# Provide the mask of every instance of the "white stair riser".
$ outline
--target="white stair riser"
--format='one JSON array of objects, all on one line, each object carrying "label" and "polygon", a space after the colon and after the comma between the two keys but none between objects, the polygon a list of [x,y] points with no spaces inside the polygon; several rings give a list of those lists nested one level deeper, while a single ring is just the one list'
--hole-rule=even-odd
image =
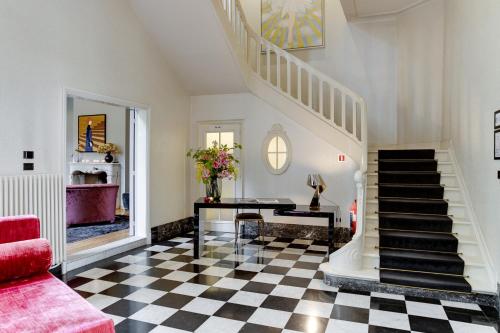
[{"label": "white stair riser", "polygon": [[[456,190],[450,190],[445,188],[444,195],[444,199],[445,199],[451,202],[462,203],[463,201],[462,195],[461,195],[460,191]],[[371,187],[367,189],[367,199],[370,200],[375,200],[378,196],[378,188],[375,188]]]},{"label": "white stair riser", "polygon": [[446,186],[444,187],[459,187],[457,177],[453,174],[441,174],[440,183],[444,185]]},{"label": "white stair riser", "polygon": [[479,278],[483,276],[488,276],[488,273],[485,267],[484,266],[472,265],[468,265],[466,264],[464,268],[464,276],[469,277],[474,277]]},{"label": "white stair riser", "polygon": [[367,180],[367,185],[370,186],[376,185],[378,182],[378,175],[368,175]]},{"label": "white stair riser", "polygon": [[380,259],[379,257],[364,255],[363,258],[363,267],[366,268],[371,268],[380,267]]}]

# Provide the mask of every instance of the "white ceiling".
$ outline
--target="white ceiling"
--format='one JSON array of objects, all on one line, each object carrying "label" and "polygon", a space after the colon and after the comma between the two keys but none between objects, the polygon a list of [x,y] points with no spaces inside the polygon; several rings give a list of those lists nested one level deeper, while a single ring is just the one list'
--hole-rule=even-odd
[{"label": "white ceiling", "polygon": [[171,67],[174,71],[184,87],[192,95],[219,94],[243,92],[247,90],[238,67],[231,54],[224,36],[224,32],[212,7],[211,1],[205,0],[130,0],[131,5],[146,28],[157,42]]},{"label": "white ceiling", "polygon": [[400,13],[406,10],[426,1],[428,0],[340,0],[345,13],[348,19],[364,18],[376,16],[396,14]]}]

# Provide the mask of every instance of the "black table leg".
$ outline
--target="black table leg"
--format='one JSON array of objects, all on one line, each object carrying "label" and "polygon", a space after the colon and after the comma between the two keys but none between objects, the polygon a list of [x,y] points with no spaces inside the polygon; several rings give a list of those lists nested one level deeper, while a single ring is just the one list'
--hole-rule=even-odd
[{"label": "black table leg", "polygon": [[203,237],[200,237],[200,229],[199,212],[199,208],[194,207],[194,251],[193,255],[194,259],[199,259],[202,253],[203,249],[203,244],[201,244],[201,249],[200,246],[200,238],[202,243],[203,241]]},{"label": "black table leg", "polygon": [[330,254],[334,252],[334,242],[335,222],[335,218],[334,214],[330,214],[328,220],[328,254]]}]

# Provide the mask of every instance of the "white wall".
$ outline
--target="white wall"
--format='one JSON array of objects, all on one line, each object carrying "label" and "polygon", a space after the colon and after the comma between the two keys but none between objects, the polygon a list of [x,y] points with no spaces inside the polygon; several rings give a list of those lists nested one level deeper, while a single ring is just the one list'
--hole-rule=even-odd
[{"label": "white wall", "polygon": [[444,0],[431,0],[397,16],[398,52],[398,92],[397,96],[398,124],[398,144],[413,143],[441,142],[442,112],[443,106],[442,102],[443,72],[444,22]]},{"label": "white wall", "polygon": [[[191,147],[197,147],[198,123],[203,121],[242,120],[242,138],[241,142],[243,146],[241,162],[243,169],[243,189],[245,197],[289,197],[298,204],[309,204],[314,191],[306,185],[307,175],[311,173],[320,173],[324,178],[328,188],[323,194],[326,198],[339,204],[342,210],[344,227],[348,225],[348,210],[355,197],[355,190],[353,178],[356,167],[355,163],[349,159],[343,163],[337,162],[339,150],[317,137],[311,132],[289,119],[280,112],[252,94],[232,94],[228,95],[212,95],[191,97]],[[275,123],[282,124],[290,139],[293,151],[293,157],[290,167],[283,175],[272,175],[265,166],[261,154],[262,142]],[[199,187],[193,175],[189,175],[191,186],[191,201],[200,196]],[[322,205],[329,205],[327,201],[321,200]],[[272,217],[265,221],[273,221]]]},{"label": "white wall", "polygon": [[63,149],[63,86],[138,102],[151,106],[151,188],[150,192],[151,224],[156,225],[185,217],[185,178],[186,162],[183,157],[187,146],[189,100],[184,90],[178,83],[159,50],[145,31],[127,2],[119,0],[98,0],[76,1],[55,0],[42,4],[35,0],[5,0],[0,2],[0,38],[2,45],[0,56],[0,142],[2,146],[0,175],[22,174],[22,150],[29,149],[35,151],[35,173],[64,173],[65,153]]},{"label": "white wall", "polygon": [[493,160],[493,113],[500,108],[500,67],[499,63],[500,45],[500,30],[497,25],[500,20],[500,2],[496,0],[471,1],[467,0],[446,0],[446,33],[444,85],[444,135],[453,141],[459,163],[472,201],[473,207],[490,253],[493,259],[500,282],[500,245],[498,238],[500,231],[500,220],[498,212],[500,205],[500,182],[497,178],[497,172],[500,168],[500,161]]},{"label": "white wall", "polygon": [[[346,20],[339,0],[326,0],[325,5],[325,47],[321,48],[292,51],[294,55],[307,62],[358,93],[365,98],[368,107],[369,137],[370,144],[389,144],[396,143],[396,101],[395,96],[396,74],[394,65],[396,36],[395,35],[395,22],[388,22],[350,25]],[[250,25],[260,34],[260,1],[250,0],[240,0]]]}]

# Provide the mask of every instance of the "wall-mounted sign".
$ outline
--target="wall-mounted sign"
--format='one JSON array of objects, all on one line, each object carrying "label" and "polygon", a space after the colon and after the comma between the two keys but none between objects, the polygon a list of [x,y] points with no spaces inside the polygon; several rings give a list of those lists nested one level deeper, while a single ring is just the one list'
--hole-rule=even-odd
[{"label": "wall-mounted sign", "polygon": [[494,158],[495,160],[499,160],[500,158],[500,130],[498,130],[494,132]]},{"label": "wall-mounted sign", "polygon": [[338,157],[338,162],[344,162],[345,160],[345,155],[343,154],[339,154]]}]

